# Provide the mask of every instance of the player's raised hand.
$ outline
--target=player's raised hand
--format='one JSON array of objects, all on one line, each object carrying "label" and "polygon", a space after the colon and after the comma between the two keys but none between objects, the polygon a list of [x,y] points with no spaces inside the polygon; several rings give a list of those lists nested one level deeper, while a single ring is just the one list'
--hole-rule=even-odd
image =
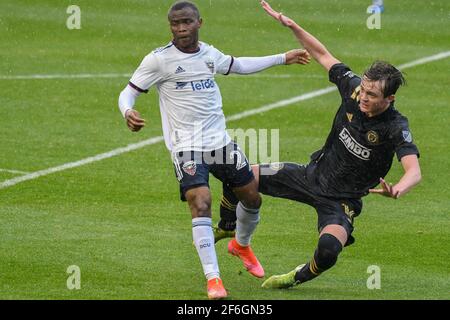
[{"label": "player's raised hand", "polygon": [[396,199],[398,199],[400,196],[400,191],[395,188],[391,183],[389,184],[382,178],[380,178],[381,189],[369,189],[369,191],[370,193],[379,194],[383,196],[390,197]]},{"label": "player's raised hand", "polygon": [[311,57],[308,51],[304,49],[293,49],[295,50],[291,50],[286,53],[286,65],[295,64],[300,64],[305,65],[309,63],[311,59]]},{"label": "player's raised hand", "polygon": [[290,27],[294,25],[295,23],[293,20],[285,16],[280,12],[278,12],[272,9],[271,7],[266,1],[262,0],[261,1],[261,5],[266,12],[275,19],[277,20],[283,25],[287,27]]},{"label": "player's raised hand", "polygon": [[145,120],[141,118],[141,117],[138,111],[134,110],[127,110],[125,117],[127,124],[128,127],[131,131],[136,132],[142,129],[145,125]]}]

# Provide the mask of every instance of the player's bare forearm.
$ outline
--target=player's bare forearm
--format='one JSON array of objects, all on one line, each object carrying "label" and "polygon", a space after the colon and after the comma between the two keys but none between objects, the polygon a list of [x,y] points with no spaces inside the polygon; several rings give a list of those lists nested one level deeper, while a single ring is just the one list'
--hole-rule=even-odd
[{"label": "player's bare forearm", "polygon": [[335,64],[341,62],[333,57],[322,43],[316,38],[297,24],[296,22],[280,13],[272,9],[269,4],[265,1],[261,1],[261,5],[266,12],[275,19],[282,23],[285,26],[291,29],[297,39],[304,48],[309,52],[312,57],[328,71]]},{"label": "player's bare forearm", "polygon": [[421,181],[421,172],[419,163],[416,155],[409,155],[402,158],[401,161],[403,167],[405,171],[404,175],[402,177],[398,183],[394,187],[398,192],[400,196],[407,193],[409,191]]},{"label": "player's bare forearm", "polygon": [[394,186],[395,190],[397,190],[398,194],[397,198],[407,193],[408,192],[421,181],[421,176],[420,172],[414,171],[410,171],[405,174],[398,183]]},{"label": "player's bare forearm", "polygon": [[421,172],[419,163],[416,155],[409,155],[402,158],[401,162],[405,172],[404,174],[397,184],[393,185],[387,183],[384,179],[380,178],[381,189],[370,189],[368,192],[381,195],[392,198],[397,199],[407,193],[415,186],[421,181]]},{"label": "player's bare forearm", "polygon": [[327,71],[335,64],[341,62],[333,57],[322,43],[316,38],[297,24],[292,25],[290,28],[296,37],[301,44],[311,55],[314,59],[324,67]]}]

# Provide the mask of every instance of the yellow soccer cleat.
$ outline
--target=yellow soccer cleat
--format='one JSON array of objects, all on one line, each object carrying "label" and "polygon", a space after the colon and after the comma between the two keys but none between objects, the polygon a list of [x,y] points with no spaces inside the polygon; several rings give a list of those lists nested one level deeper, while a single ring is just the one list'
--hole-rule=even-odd
[{"label": "yellow soccer cleat", "polygon": [[298,284],[299,284],[299,282],[295,280],[295,274],[305,266],[305,264],[302,264],[297,267],[293,270],[286,274],[272,276],[265,281],[262,285],[262,288],[269,289],[286,289],[294,286]]},{"label": "yellow soccer cleat", "polygon": [[234,238],[235,236],[235,230],[229,230],[231,231],[224,230],[217,226],[217,225],[213,227],[214,239],[216,244],[219,240],[226,238]]}]

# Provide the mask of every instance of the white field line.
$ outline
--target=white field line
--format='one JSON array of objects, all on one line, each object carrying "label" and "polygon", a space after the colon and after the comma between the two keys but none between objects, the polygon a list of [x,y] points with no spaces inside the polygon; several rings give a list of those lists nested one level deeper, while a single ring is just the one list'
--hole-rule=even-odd
[{"label": "white field line", "polygon": [[[163,138],[162,136],[158,136],[133,144],[91,157],[74,162],[67,163],[59,166],[38,171],[4,181],[0,183],[0,189],[3,189],[25,181],[31,180],[54,173],[96,162],[151,145],[161,142]],[[259,108],[246,111],[231,116],[227,118],[227,121],[232,121],[237,120],[259,113],[287,106],[298,102],[303,101],[329,93],[337,89],[334,87],[327,87],[322,89],[321,89],[288,99],[271,104],[263,106]],[[450,51],[447,51],[434,55],[415,60],[399,66],[400,69],[405,69],[439,60],[444,59],[450,56]]]},{"label": "white field line", "polygon": [[[43,80],[66,79],[85,79],[108,78],[131,78],[132,74],[121,73],[91,74],[43,74],[21,75],[10,76],[6,75],[0,75],[0,80]],[[314,74],[268,74],[258,73],[244,76],[235,74],[231,74],[227,77],[238,78],[246,78],[250,77],[259,78],[273,78],[277,79],[290,78],[325,78],[325,76]]]},{"label": "white field line", "polygon": [[40,80],[63,79],[76,79],[99,78],[127,78],[131,77],[131,74],[109,73],[107,74],[71,74],[42,74],[22,75],[10,76],[4,75],[0,75],[0,80]]},{"label": "white field line", "polygon": [[29,172],[20,171],[18,170],[4,169],[0,168],[0,172],[6,172],[16,174],[29,174]]},{"label": "white field line", "polygon": [[[123,73],[108,73],[104,74],[86,73],[84,74],[43,74],[21,75],[10,76],[6,75],[0,75],[0,80],[24,80],[67,79],[110,78],[130,78],[133,74]],[[324,78],[325,76],[313,74],[272,74],[256,73],[258,74],[247,75],[246,77],[242,77],[242,75],[230,74],[229,77],[238,78],[256,77],[257,78]],[[450,51],[447,51],[431,56],[419,59],[399,66],[399,69],[404,69],[442,59],[450,56]]]},{"label": "white field line", "polygon": [[18,177],[4,181],[0,185],[0,189],[6,188],[17,184],[26,181],[34,179],[54,173],[81,166],[116,156],[125,153],[138,149],[145,147],[145,146],[155,144],[163,141],[163,137],[159,136],[126,146],[127,147],[118,148],[105,153],[99,154],[95,156],[86,158],[78,161],[68,163],[58,166],[38,171],[31,173]]},{"label": "white field line", "polygon": [[426,57],[415,60],[408,63],[403,64],[397,67],[400,69],[405,69],[413,67],[435,61],[445,59],[445,58],[450,57],[450,51],[445,51],[447,52],[441,52],[441,53]]},{"label": "white field line", "polygon": [[238,120],[257,114],[279,108],[287,106],[298,102],[314,98],[331,92],[337,90],[336,86],[332,86],[317,90],[302,95],[287,99],[283,100],[267,105],[254,109],[249,110],[227,117],[226,120],[228,122]]}]

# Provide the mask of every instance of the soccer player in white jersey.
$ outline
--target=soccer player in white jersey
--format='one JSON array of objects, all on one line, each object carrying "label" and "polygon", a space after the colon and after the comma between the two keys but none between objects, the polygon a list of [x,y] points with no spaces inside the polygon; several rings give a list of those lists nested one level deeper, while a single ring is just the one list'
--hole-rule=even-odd
[{"label": "soccer player in white jersey", "polygon": [[207,281],[207,291],[209,299],[220,299],[228,296],[221,279],[215,249],[211,215],[211,195],[208,182],[209,172],[230,187],[238,198],[236,236],[228,245],[228,251],[242,260],[247,270],[256,277],[264,277],[264,270],[250,248],[250,239],[259,221],[259,211],[261,200],[251,168],[245,156],[236,144],[232,142],[226,131],[220,91],[213,77],[218,73],[226,75],[230,73],[248,74],[260,71],[275,65],[288,64],[307,64],[311,58],[305,50],[298,49],[282,54],[257,58],[234,58],[221,52],[208,44],[199,41],[199,30],[202,24],[199,12],[195,4],[185,1],[174,3],[169,11],[168,16],[173,39],[169,44],[154,51],[145,57],[119,98],[119,107],[131,131],[138,131],[145,125],[145,121],[133,107],[138,96],[154,85],[158,91],[160,108],[165,143],[172,155],[176,175],[180,183],[181,200],[188,202],[192,217],[192,226],[193,238]]}]

